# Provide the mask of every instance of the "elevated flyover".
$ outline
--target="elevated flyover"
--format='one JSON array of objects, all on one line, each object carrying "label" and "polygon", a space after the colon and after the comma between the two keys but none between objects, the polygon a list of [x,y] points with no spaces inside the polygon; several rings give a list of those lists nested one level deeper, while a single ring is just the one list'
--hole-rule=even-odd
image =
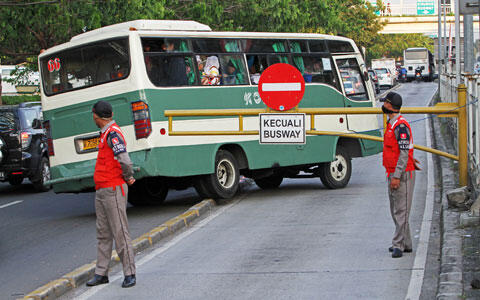
[{"label": "elevated flyover", "polygon": [[[414,33],[419,33],[436,38],[438,34],[438,16],[413,16],[403,17],[391,16],[389,17],[382,17],[382,19],[388,22],[380,32],[380,33],[385,34]],[[451,23],[451,36],[455,36],[455,16],[447,16],[446,23],[446,35],[449,36],[449,29]],[[478,36],[479,30],[478,16],[474,16],[474,36]],[[463,17],[461,20],[461,34],[463,37]],[[442,16],[442,32],[443,28],[444,22]]]}]

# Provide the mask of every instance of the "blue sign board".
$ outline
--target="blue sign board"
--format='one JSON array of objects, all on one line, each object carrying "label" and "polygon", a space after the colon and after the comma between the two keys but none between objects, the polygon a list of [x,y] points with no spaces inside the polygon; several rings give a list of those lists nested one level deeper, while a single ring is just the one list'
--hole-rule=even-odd
[{"label": "blue sign board", "polygon": [[435,14],[435,1],[433,0],[417,0],[417,15],[431,15]]}]

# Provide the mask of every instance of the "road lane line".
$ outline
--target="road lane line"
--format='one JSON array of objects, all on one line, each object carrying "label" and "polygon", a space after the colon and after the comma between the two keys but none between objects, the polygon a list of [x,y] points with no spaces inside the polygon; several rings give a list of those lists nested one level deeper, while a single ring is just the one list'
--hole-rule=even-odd
[{"label": "road lane line", "polygon": [[8,207],[14,205],[18,204],[23,202],[23,200],[20,200],[16,201],[2,205],[1,204],[0,209]]},{"label": "road lane line", "polygon": [[[137,267],[141,266],[155,258],[157,256],[165,252],[180,242],[185,238],[207,225],[211,221],[217,217],[228,209],[235,205],[244,198],[246,194],[234,201],[224,206],[218,210],[180,234],[170,240],[163,245],[136,262]],[[75,297],[75,299],[80,300],[90,299],[92,297],[97,293],[109,285],[99,285],[99,286],[88,288],[90,289],[80,295]],[[114,275],[109,278],[111,283],[123,277],[123,271],[119,271]]]},{"label": "road lane line", "polygon": [[[432,154],[427,152],[427,168],[428,172],[427,179],[427,190],[426,201],[419,240],[408,289],[405,299],[408,300],[415,300],[420,298],[420,296],[423,284],[428,246],[430,235],[430,231],[432,220],[433,211],[434,193],[433,165]],[[430,126],[428,118],[425,123],[426,131],[426,137],[427,147],[431,147]]]}]

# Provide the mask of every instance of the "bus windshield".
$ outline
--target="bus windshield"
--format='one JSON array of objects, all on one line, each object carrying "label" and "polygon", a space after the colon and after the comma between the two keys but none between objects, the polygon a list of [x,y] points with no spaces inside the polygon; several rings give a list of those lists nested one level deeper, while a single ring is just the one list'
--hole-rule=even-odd
[{"label": "bus windshield", "polygon": [[127,37],[88,44],[83,46],[55,53],[41,59],[40,64],[42,71],[43,88],[46,95],[52,95],[72,90],[109,82],[127,77],[130,71],[130,63]]},{"label": "bus windshield", "polygon": [[425,50],[408,50],[410,51],[405,51],[405,59],[410,60],[422,60],[427,59],[427,51]]}]

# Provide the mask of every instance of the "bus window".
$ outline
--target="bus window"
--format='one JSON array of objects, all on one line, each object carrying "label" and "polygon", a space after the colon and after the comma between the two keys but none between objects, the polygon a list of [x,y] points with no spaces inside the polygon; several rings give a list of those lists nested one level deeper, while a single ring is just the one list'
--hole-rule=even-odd
[{"label": "bus window", "polygon": [[277,63],[289,63],[288,56],[286,55],[280,55],[271,54],[267,55],[246,55],[250,77],[252,84],[258,84],[259,79],[263,71],[270,66]]},{"label": "bus window", "polygon": [[186,53],[191,53],[188,41],[183,39],[151,38],[142,38],[142,44],[144,53],[144,57],[147,73],[152,83],[157,86],[179,86],[194,85],[197,81],[195,73],[193,56]]},{"label": "bus window", "polygon": [[224,85],[237,85],[248,84],[248,79],[243,57],[240,55],[220,55],[220,70],[222,75],[223,73],[221,84]]},{"label": "bus window", "polygon": [[355,58],[350,58],[346,59],[340,59],[336,60],[337,65],[341,76],[344,87],[345,93],[350,99],[358,101],[369,101],[368,96],[366,90],[365,85],[362,78],[358,64]]},{"label": "bus window", "polygon": [[230,52],[228,53],[234,52],[238,53],[243,52],[245,46],[245,42],[240,40],[234,39],[193,39],[192,42],[194,52],[199,53],[221,53]]},{"label": "bus window", "polygon": [[308,53],[307,41],[303,40],[289,40],[290,52],[295,53]]},{"label": "bus window", "polygon": [[293,64],[302,74],[306,83],[323,83],[328,84],[336,88],[338,88],[336,77],[333,71],[331,60],[328,56],[312,55],[292,55]]},{"label": "bus window", "polygon": [[128,38],[109,40],[70,49],[62,52],[58,52],[41,59],[40,64],[44,89],[47,95],[51,95],[64,92],[75,89],[109,82],[127,77],[130,71],[130,65],[128,45]]},{"label": "bus window", "polygon": [[350,52],[354,52],[354,48],[352,47],[351,43],[345,41],[331,40],[329,41],[328,42],[328,47],[330,51],[330,53],[339,53]]},{"label": "bus window", "polygon": [[327,52],[327,49],[325,41],[321,40],[310,40],[309,42],[308,40],[309,48],[310,52]]}]

